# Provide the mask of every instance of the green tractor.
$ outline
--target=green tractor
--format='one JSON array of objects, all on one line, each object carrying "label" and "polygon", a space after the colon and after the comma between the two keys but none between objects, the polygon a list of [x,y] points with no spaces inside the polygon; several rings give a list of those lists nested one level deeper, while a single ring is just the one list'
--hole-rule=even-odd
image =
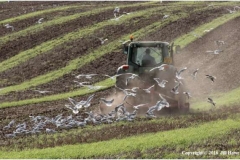
[{"label": "green tractor", "polygon": [[[173,53],[173,45],[166,42],[156,41],[133,41],[133,37],[132,39],[123,43],[123,52],[127,57],[127,64],[120,66],[117,70],[116,84],[117,88],[126,89],[130,89],[134,87],[138,87],[137,96],[135,97],[131,97],[127,98],[127,103],[133,105],[147,103],[146,107],[141,107],[140,113],[145,113],[148,109],[150,107],[156,104],[156,102],[160,100],[159,94],[166,99],[170,106],[162,109],[159,113],[172,113],[187,112],[189,109],[189,104],[187,96],[182,92],[186,91],[184,82],[182,81],[178,88],[178,94],[173,94],[172,89],[177,85],[176,78],[176,74],[177,70],[174,66]],[[165,87],[159,87],[158,83],[156,82],[156,78],[167,81]],[[146,93],[143,89],[150,87],[153,86],[150,93]],[[133,79],[128,79],[132,75],[127,73],[131,73],[139,75]],[[164,66],[164,70],[154,69],[156,67],[160,66]],[[127,107],[130,112],[132,107]],[[153,59],[153,62],[149,61]]]}]

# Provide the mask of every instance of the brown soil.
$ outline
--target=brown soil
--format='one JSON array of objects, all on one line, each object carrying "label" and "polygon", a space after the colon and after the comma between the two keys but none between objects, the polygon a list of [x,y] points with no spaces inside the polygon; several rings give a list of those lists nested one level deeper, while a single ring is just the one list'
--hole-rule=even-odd
[{"label": "brown soil", "polygon": [[[240,23],[240,18],[237,18],[215,29],[196,41],[192,43],[182,50],[180,54],[175,55],[175,61],[178,68],[188,67],[188,70],[183,73],[187,86],[194,97],[208,97],[211,93],[228,91],[238,87],[240,82],[238,67],[239,54],[238,43],[240,35],[240,28],[238,27]],[[96,73],[114,75],[117,67],[125,63],[126,57],[119,51],[105,55],[97,61],[91,63],[76,71],[64,76],[57,80],[38,87],[47,90],[54,90],[54,94],[70,91],[76,88],[74,83],[72,82],[76,74],[93,72]],[[1,109],[0,116],[1,124],[1,128],[14,118],[19,122],[21,122],[29,120],[29,115],[43,115],[48,117],[52,117],[62,113],[64,115],[68,115],[72,113],[63,105],[69,103],[67,100],[60,100],[58,101],[48,102]],[[171,23],[167,26],[162,28],[153,34],[147,36],[142,40],[154,40],[171,41],[181,35],[192,31],[196,26],[209,21],[226,12],[224,9],[217,12],[205,12],[201,14],[193,15],[187,18]],[[36,97],[41,97],[29,90],[25,91],[12,93],[1,97],[1,101],[12,101]],[[218,47],[214,44],[214,40],[224,40],[226,44],[222,47],[224,52],[217,55],[206,53],[206,50],[214,50]],[[144,126],[132,131],[132,128],[122,129],[117,128],[115,133],[122,131],[127,137],[130,133],[135,134],[137,130],[146,127],[152,128],[147,131],[155,132],[158,127]],[[98,92],[95,93],[95,98],[92,105],[98,105],[99,98],[106,97],[112,93],[112,89]],[[190,75],[195,68],[199,68],[199,73],[196,80],[193,80]],[[216,82],[212,83],[204,77],[207,74],[213,75],[217,77]],[[226,112],[231,110],[231,114],[239,111],[238,107],[231,109],[227,108]],[[89,95],[87,95],[75,98],[78,100],[86,99]],[[225,112],[221,112],[224,113],[216,116],[218,117],[227,118],[229,115],[225,117],[223,116]],[[99,77],[93,81],[99,81],[103,79]],[[88,142],[84,139],[80,139],[81,142]],[[105,140],[102,137],[97,140]],[[205,120],[201,116],[200,120]],[[104,131],[102,135],[107,134]],[[190,119],[189,123],[193,121]]]},{"label": "brown soil", "polygon": [[[86,26],[90,26],[99,22],[113,18],[112,9],[110,9],[98,14],[97,14],[86,16],[81,17],[63,24],[46,27],[45,30],[32,34],[30,34],[26,36],[19,37],[18,39],[11,41],[8,42],[2,46],[1,45],[0,51],[1,55],[0,56],[0,61],[6,60],[7,59],[21,52],[29,49],[41,44],[42,43],[68,33],[83,27]],[[132,12],[146,8],[150,8],[154,6],[150,5],[152,6],[144,6],[140,5],[136,7],[125,7],[121,10],[123,10],[127,12]]]},{"label": "brown soil", "polygon": [[[91,73],[105,74],[114,75],[118,67],[126,63],[126,56],[122,54],[122,50],[111,53],[108,53],[99,59],[73,72],[47,84],[41,85],[37,87],[42,89],[54,91],[54,94],[58,93],[67,92],[77,88],[75,82],[73,84],[74,76],[78,74]],[[170,42],[174,39],[183,34],[187,33],[192,30],[196,26],[208,22],[217,17],[223,14],[222,9],[217,9],[219,10],[214,10],[206,11],[203,13],[198,13],[192,14],[188,17],[177,21],[176,22],[172,22],[168,25],[157,31],[156,34],[151,34],[146,36],[141,40],[159,40],[159,36],[164,41]],[[58,56],[61,58],[54,57],[55,62],[51,61],[51,63],[46,63],[46,60],[41,56],[36,57],[36,61],[30,61],[26,62],[24,66],[20,65],[20,68],[16,67],[15,69],[4,72],[1,75],[2,78],[8,76],[8,79],[22,79],[21,81],[28,78],[26,75],[30,76],[49,71],[48,69],[54,68],[64,62],[61,60],[68,60],[70,56],[64,52],[61,53],[65,54],[54,54],[51,56]],[[8,95],[4,95],[0,97],[0,100],[9,101],[18,100],[36,97],[42,96],[36,93],[34,94],[32,91],[26,90],[27,91],[14,92]],[[91,81],[96,82],[101,80],[105,77],[96,77]],[[29,66],[34,64],[40,64],[35,67],[33,65],[32,70]],[[178,32],[174,32],[171,30],[176,30],[177,28]],[[38,69],[44,67],[41,71]],[[197,22],[195,21],[196,17],[198,20]],[[53,67],[49,66],[49,64],[53,65]],[[63,86],[61,87],[53,87],[55,86]],[[73,57],[78,55],[76,53]],[[42,62],[47,64],[45,66]],[[153,37],[152,39],[149,37]],[[59,59],[59,61],[56,60]]]}]

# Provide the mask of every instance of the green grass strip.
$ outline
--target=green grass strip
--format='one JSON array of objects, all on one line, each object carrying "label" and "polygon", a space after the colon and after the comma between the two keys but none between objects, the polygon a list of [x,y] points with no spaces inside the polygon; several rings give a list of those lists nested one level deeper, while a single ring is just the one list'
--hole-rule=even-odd
[{"label": "green grass strip", "polygon": [[102,28],[108,25],[118,25],[127,21],[133,18],[141,16],[150,16],[152,13],[162,9],[162,7],[157,8],[159,9],[153,8],[142,11],[134,13],[136,14],[131,14],[123,17],[118,21],[113,21],[109,20],[101,22],[91,26],[92,27],[87,26],[83,28],[82,28],[75,32],[71,32],[65,35],[59,37],[53,40],[50,40],[39,45],[31,49],[21,52],[18,54],[0,63],[0,72],[2,72],[8,69],[16,66],[40,54],[42,54],[49,51],[53,49],[57,46],[62,45],[67,42],[75,40],[81,37],[87,36],[88,35],[92,33],[98,29]]},{"label": "green grass strip", "polygon": [[[99,58],[105,54],[115,50],[119,47],[119,40],[126,39],[128,39],[129,35],[124,35],[118,39],[109,43],[107,44],[109,45],[102,46],[90,53],[84,56],[74,60],[70,61],[68,65],[65,67],[55,71],[53,71],[47,74],[40,76],[37,77],[18,85],[7,87],[0,91],[0,95],[6,94],[12,91],[17,91],[24,90],[28,88],[40,85],[54,80],[64,75],[69,73],[74,70],[81,67],[98,58]],[[13,102],[7,102],[0,104],[0,108],[3,108],[12,106],[29,104],[49,101],[63,99],[61,98],[65,98],[68,96],[63,96],[64,94],[73,96],[70,91],[70,94],[68,93],[53,95],[55,97],[49,96],[43,97],[39,99],[38,98],[32,99]],[[181,17],[181,18],[185,17],[187,15],[183,15],[183,17],[181,15],[180,17],[176,16],[176,17],[173,16],[166,21],[162,22],[156,22],[152,24],[133,33],[133,35],[142,35],[138,37],[135,39],[139,39],[145,35],[154,31],[158,29],[166,24],[170,21],[174,21],[180,18]],[[113,83],[108,83],[108,86],[105,87],[107,88],[111,87],[116,83],[110,80]],[[88,94],[83,90],[82,92],[81,89],[77,93],[82,95],[84,94]],[[98,84],[101,85],[101,82]]]},{"label": "green grass strip", "polygon": [[[117,45],[119,45],[119,40],[125,39],[129,38],[126,36],[124,36],[108,44],[107,46],[103,46],[89,54],[85,56],[78,59],[76,59],[70,62],[68,66],[59,70],[48,73],[48,74],[37,77],[29,81],[27,81],[19,85],[7,87],[5,89],[0,92],[0,94],[4,94],[8,93],[12,91],[16,91],[22,90],[39,85],[45,83],[49,82],[62,76],[76,69],[81,67],[90,62],[100,57],[105,54],[110,52],[117,48],[116,44]],[[44,102],[48,101],[64,99],[69,96],[72,92],[68,92],[70,93],[58,94],[56,95],[39,98],[30,99],[26,100],[11,102],[5,102],[0,105],[0,108],[4,108],[7,107],[24,105],[34,103]],[[180,18],[183,18],[187,15],[182,15],[184,16],[176,17],[172,16],[169,20],[164,22],[165,23],[157,22],[156,22],[132,34],[135,35],[142,35],[140,36],[135,39],[139,39],[147,34],[151,33],[160,28],[166,24],[170,21],[172,21],[176,20]],[[80,91],[75,91],[79,94],[77,96],[86,94],[88,93],[84,91],[78,90]],[[110,82],[106,88],[110,88],[115,84]],[[73,93],[72,97],[77,95]],[[64,96],[64,94],[67,94],[68,96]],[[59,96],[59,98],[55,98]]]},{"label": "green grass strip", "polygon": [[[110,52],[119,48],[119,41],[124,39],[128,39],[130,35],[124,35],[118,39],[109,43],[106,45],[100,47],[88,54],[79,58],[73,60],[69,62],[69,64],[65,67],[55,71],[50,72],[44,75],[40,76],[37,77],[18,85],[7,87],[2,90],[0,94],[5,94],[12,91],[21,90],[49,82],[58,78],[76,69],[81,67],[86,64],[98,58],[99,58],[105,54]],[[132,34],[137,35],[142,35],[136,38],[138,38],[159,28],[163,25],[168,23],[171,20],[175,20],[181,18],[178,16],[173,16],[167,20],[163,22],[162,21],[156,22],[146,27],[141,29],[134,33]],[[122,20],[127,20],[131,18],[141,16],[148,13],[149,15],[149,10],[146,10],[137,15],[137,13],[132,16],[127,16],[122,18]],[[90,29],[86,28],[82,34],[89,34],[94,29]],[[25,55],[27,56],[31,56],[32,58],[32,54],[36,55],[36,53],[32,53],[29,55]],[[23,54],[22,56],[17,55],[16,57],[21,58],[23,58]],[[50,46],[45,45],[45,50]],[[43,50],[44,49],[38,46],[39,50]],[[98,29],[98,25],[92,28]],[[113,24],[121,23],[121,21],[114,23]],[[105,25],[109,24],[108,25],[112,23],[113,22],[110,22]],[[13,58],[17,61],[19,59],[15,58]],[[52,45],[49,42],[48,45]],[[18,63],[20,63],[21,59]],[[185,13],[184,18],[186,15]]]},{"label": "green grass strip", "polygon": [[231,119],[222,120],[211,122],[193,127],[162,132],[160,132],[153,134],[145,134],[138,136],[134,136],[123,139],[115,139],[107,141],[97,142],[88,144],[68,145],[53,148],[37,149],[29,149],[18,152],[14,151],[10,152],[0,151],[0,157],[3,158],[65,158],[84,158],[99,157],[109,155],[109,156],[125,152],[131,152],[135,150],[145,151],[145,150],[157,147],[161,147],[167,145],[188,145],[193,142],[200,142],[205,139],[222,135],[227,133],[235,129],[239,128],[240,123],[239,119],[235,120]]},{"label": "green grass strip", "polygon": [[[240,103],[240,88],[236,88],[238,89],[235,89],[229,92],[224,94],[219,97],[211,97],[214,101],[215,103],[216,101],[216,107],[221,106],[229,106],[233,105],[238,104]],[[214,108],[211,104],[207,102],[207,98],[205,102],[198,102],[192,103],[192,107],[193,109],[204,110],[208,110],[212,108]]]},{"label": "green grass strip", "polygon": [[[69,22],[69,21],[77,19],[84,16],[95,15],[101,13],[101,12],[113,9],[113,7],[112,6],[108,7],[99,8],[85,12],[74,14],[69,16],[59,17],[55,19],[48,21],[43,22],[45,23],[33,25],[25,29],[18,32],[14,32],[10,34],[8,34],[2,37],[0,37],[1,45],[2,46],[6,43],[13,40],[23,36],[27,36],[27,35],[36,33],[37,32],[45,30],[46,28],[47,27],[55,25],[57,25]],[[139,4],[135,4],[131,5],[122,5],[119,7],[127,7],[131,6],[134,7],[139,6]],[[155,5],[153,4],[148,2],[148,3],[141,4],[147,6],[151,5]],[[79,7],[80,8],[83,6]]]},{"label": "green grass strip", "polygon": [[180,45],[182,49],[183,48],[187,46],[187,45],[191,43],[197,39],[197,37],[193,36],[192,32],[193,33],[195,33],[201,36],[203,36],[203,35],[208,33],[202,31],[212,28],[214,29],[223,24],[235,18],[240,16],[240,12],[237,12],[233,14],[225,14],[225,15],[215,19],[212,21],[201,26],[197,28],[191,32],[180,37],[175,40],[174,42],[176,45]]},{"label": "green grass strip", "polygon": [[97,90],[89,90],[88,88],[84,87],[78,90],[66,93],[53,95],[49,96],[45,96],[41,98],[36,98],[19,101],[9,102],[2,103],[0,106],[0,108],[3,108],[15,106],[24,105],[36,103],[51,101],[63,99],[67,99],[68,97],[72,97],[79,96],[96,92],[97,91],[103,90],[109,88],[114,85],[115,85],[115,80],[109,79],[107,79],[98,83],[95,83],[94,86],[103,86],[103,87]]},{"label": "green grass strip", "polygon": [[76,6],[68,5],[70,6],[56,7],[58,8],[47,9],[39,11],[37,11],[29,13],[22,15],[7,19],[0,21],[0,25],[3,25],[4,24],[16,22],[22,20],[36,16],[38,16],[44,14],[53,12],[57,11],[68,10],[66,9],[71,9],[79,7],[80,6]]},{"label": "green grass strip", "polygon": [[[102,46],[106,49],[97,49],[96,51],[78,59],[71,61],[68,66],[59,70],[51,72],[45,75],[40,76],[25,82],[19,85],[7,87],[3,90],[0,91],[0,94],[6,94],[12,91],[17,91],[22,90],[49,82],[58,78],[65,74],[66,74],[82,66],[106,53],[108,53],[112,51],[107,47],[115,43],[119,44],[119,42],[118,41],[126,38],[127,40],[127,36],[120,38],[114,42],[112,42],[106,46]],[[40,98],[40,101],[38,98],[19,101],[13,102],[5,102],[1,104],[0,105],[1,108],[24,105],[34,103],[45,102],[51,100],[51,97],[52,96],[47,96],[49,97],[45,99],[45,97]],[[136,38],[139,39],[145,35],[151,33],[160,28],[169,22],[170,21],[165,21],[164,23],[158,22],[152,24],[132,34],[135,35],[142,35]],[[170,19],[174,17],[169,18],[169,20],[174,21],[181,17],[179,17],[172,19]],[[59,96],[59,99],[53,98],[52,100],[58,100],[66,96]],[[85,92],[78,91],[80,92],[77,92],[81,95],[85,95]],[[106,86],[106,88],[112,87],[114,84],[108,85],[110,86]],[[186,16],[185,14],[184,16],[180,18],[182,18]],[[116,47],[112,48],[116,50]]]}]

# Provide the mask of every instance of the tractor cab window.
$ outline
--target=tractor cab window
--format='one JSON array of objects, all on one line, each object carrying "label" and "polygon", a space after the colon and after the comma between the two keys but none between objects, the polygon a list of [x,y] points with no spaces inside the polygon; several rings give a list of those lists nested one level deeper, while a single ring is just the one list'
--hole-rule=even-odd
[{"label": "tractor cab window", "polygon": [[134,63],[140,65],[138,66],[148,67],[153,66],[155,65],[163,62],[162,52],[162,48],[158,47],[135,47],[134,49],[133,47],[132,62]]}]

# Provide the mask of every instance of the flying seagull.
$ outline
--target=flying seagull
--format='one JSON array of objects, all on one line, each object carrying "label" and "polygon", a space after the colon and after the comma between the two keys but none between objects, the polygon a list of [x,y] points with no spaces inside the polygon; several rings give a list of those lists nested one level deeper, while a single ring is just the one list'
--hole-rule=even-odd
[{"label": "flying seagull", "polygon": [[175,94],[178,94],[178,92],[179,94],[178,89],[180,85],[180,83],[179,83],[173,88],[172,88],[171,92]]},{"label": "flying seagull", "polygon": [[155,84],[146,89],[142,89],[147,93],[151,93],[151,91],[150,91],[155,85]]},{"label": "flying seagull", "polygon": [[162,64],[161,66],[155,67],[150,70],[150,72],[155,70],[158,69],[160,71],[162,71],[166,68],[164,67],[168,65],[166,64]]},{"label": "flying seagull", "polygon": [[179,79],[183,79],[180,75],[181,73],[187,69],[187,67],[186,67],[182,69],[181,70],[176,72],[176,77],[179,81]]},{"label": "flying seagull", "polygon": [[12,30],[13,31],[14,31],[14,27],[9,25],[10,24],[6,24],[5,27],[7,28],[11,28]]},{"label": "flying seagull", "polygon": [[171,15],[164,15],[162,19],[165,19],[169,17]]},{"label": "flying seagull", "polygon": [[206,74],[206,78],[209,78],[212,82],[213,83],[215,81],[216,77],[215,76],[207,75]]},{"label": "flying seagull", "polygon": [[41,24],[44,18],[40,18],[37,22],[39,24]]},{"label": "flying seagull", "polygon": [[112,104],[114,100],[115,99],[107,100],[104,98],[100,98],[100,101],[104,103],[105,105],[109,107],[113,105]]},{"label": "flying seagull", "polygon": [[197,69],[190,75],[195,79],[199,69]]},{"label": "flying seagull", "polygon": [[166,80],[162,80],[161,82],[159,78],[154,78],[154,79],[161,88],[165,88],[165,86],[168,81]]},{"label": "flying seagull", "polygon": [[211,98],[210,98],[209,97],[207,102],[211,103],[214,107],[216,104]]},{"label": "flying seagull", "polygon": [[104,40],[103,36],[102,38],[94,36],[96,38],[100,41],[102,45],[107,41],[109,40],[106,38]]}]

